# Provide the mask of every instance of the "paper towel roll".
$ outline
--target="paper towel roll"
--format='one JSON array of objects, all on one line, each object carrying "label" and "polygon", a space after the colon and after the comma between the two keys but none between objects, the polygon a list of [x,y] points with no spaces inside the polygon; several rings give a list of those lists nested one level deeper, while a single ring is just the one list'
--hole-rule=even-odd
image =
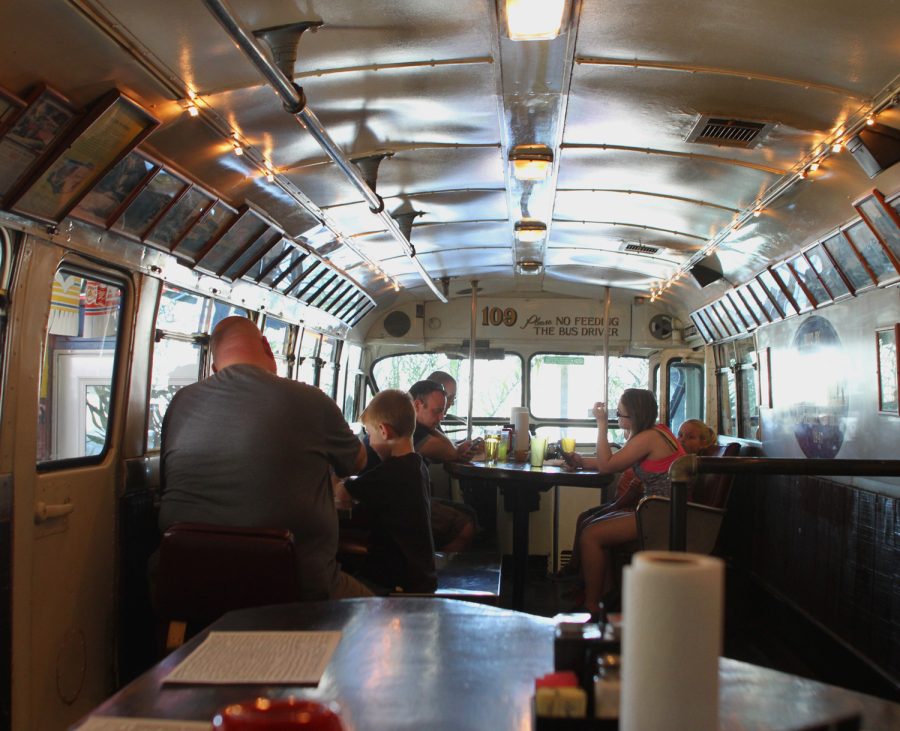
[{"label": "paper towel roll", "polygon": [[529,415],[527,407],[513,407],[511,413],[511,421],[515,430],[515,439],[513,447],[515,451],[527,450],[529,443],[529,434],[528,430],[529,422]]},{"label": "paper towel roll", "polygon": [[633,562],[624,572],[623,613],[622,691],[620,711],[620,730],[625,731],[716,731],[718,724],[718,659],[721,652],[722,633],[724,565],[721,560],[709,556],[658,551],[645,551],[635,555]]}]

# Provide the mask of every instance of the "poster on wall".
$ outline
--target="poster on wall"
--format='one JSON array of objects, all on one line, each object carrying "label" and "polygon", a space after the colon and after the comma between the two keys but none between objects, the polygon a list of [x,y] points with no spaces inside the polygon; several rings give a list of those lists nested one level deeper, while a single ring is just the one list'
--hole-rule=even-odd
[{"label": "poster on wall", "polygon": [[68,143],[58,145],[59,153],[50,156],[10,194],[9,204],[12,210],[25,216],[52,223],[61,221],[109,170],[126,155],[158,125],[158,121],[127,97],[115,89],[97,102],[89,113],[67,136]]},{"label": "poster on wall", "polygon": [[75,110],[68,100],[47,86],[41,86],[29,95],[27,102],[20,102],[10,95],[0,94],[0,117],[4,121],[0,125],[0,201],[4,198],[48,150],[61,138],[76,116]]}]

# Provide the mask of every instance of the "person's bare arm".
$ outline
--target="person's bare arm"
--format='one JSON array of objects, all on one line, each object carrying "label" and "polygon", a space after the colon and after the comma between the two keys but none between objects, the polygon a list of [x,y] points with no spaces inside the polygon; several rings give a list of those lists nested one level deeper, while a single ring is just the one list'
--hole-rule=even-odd
[{"label": "person's bare arm", "polygon": [[432,430],[429,435],[417,445],[416,450],[419,454],[429,460],[437,462],[445,462],[462,461],[469,458],[469,442],[464,442],[457,447],[442,433]]}]

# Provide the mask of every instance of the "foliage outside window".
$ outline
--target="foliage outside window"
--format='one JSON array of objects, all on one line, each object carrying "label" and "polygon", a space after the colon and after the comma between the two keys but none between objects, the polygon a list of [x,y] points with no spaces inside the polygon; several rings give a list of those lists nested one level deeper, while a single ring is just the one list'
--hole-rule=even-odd
[{"label": "foliage outside window", "polygon": [[334,339],[322,336],[322,344],[319,353],[319,372],[318,385],[321,390],[329,396],[334,397],[335,379],[335,357],[338,349],[337,345],[338,341]]},{"label": "foliage outside window", "polygon": [[147,431],[147,450],[160,449],[162,420],[174,394],[182,387],[195,382],[207,374],[201,372],[208,349],[208,335],[219,322],[229,316],[249,316],[248,310],[194,293],[176,288],[166,284],[161,294],[156,323],[157,339],[153,351]]},{"label": "foliage outside window", "polygon": [[316,367],[315,358],[317,357],[321,340],[321,335],[313,331],[305,329],[302,334],[298,358],[297,379],[310,385],[316,385]]},{"label": "foliage outside window", "polygon": [[155,344],[153,356],[153,365],[151,373],[150,398],[148,409],[148,423],[147,450],[160,449],[162,420],[175,393],[181,388],[199,380],[202,353],[200,343],[163,337]]},{"label": "foliage outside window", "polygon": [[107,446],[112,407],[113,383],[123,289],[115,284],[93,278],[83,273],[60,269],[54,277],[40,379],[38,425],[37,462],[43,465],[56,461],[101,456]]},{"label": "foliage outside window", "polygon": [[737,402],[734,371],[730,368],[725,368],[717,370],[717,382],[719,413],[718,433],[722,435],[737,436]]},{"label": "foliage outside window", "polygon": [[337,401],[345,417],[349,421],[354,420],[354,410],[356,375],[358,374],[362,349],[359,345],[345,341],[342,350],[342,365],[340,370],[337,397]]},{"label": "foliage outside window", "polygon": [[276,363],[278,375],[285,377],[290,377],[293,336],[293,327],[288,323],[273,317],[267,316],[264,323],[263,332],[272,350]]},{"label": "foliage outside window", "polygon": [[670,360],[667,367],[668,393],[667,412],[668,425],[676,435],[682,423],[689,419],[696,419],[703,420],[704,414],[704,369],[701,364],[685,362],[681,358]]},{"label": "foliage outside window", "polygon": [[[535,417],[547,419],[583,419],[592,418],[591,413],[594,402],[603,400],[604,360],[601,355],[539,354],[532,357],[530,363],[530,408]],[[628,388],[647,388],[649,369],[647,358],[611,356],[609,360],[609,377],[608,396],[610,416],[614,415],[616,406],[623,392]]]},{"label": "foliage outside window", "polygon": [[898,414],[898,365],[897,342],[900,325],[893,328],[878,330],[876,334],[877,342],[879,411]]},{"label": "foliage outside window", "polygon": [[[450,407],[450,414],[460,419],[467,419],[469,395],[469,361],[449,358],[442,353],[415,353],[390,356],[379,360],[373,365],[372,374],[378,389],[397,388],[406,390],[415,382],[423,379],[436,370],[445,371],[456,379],[458,390],[455,404]],[[509,420],[512,408],[522,404],[522,362],[519,356],[510,354],[498,359],[476,358],[473,406],[473,418],[505,422]]]}]

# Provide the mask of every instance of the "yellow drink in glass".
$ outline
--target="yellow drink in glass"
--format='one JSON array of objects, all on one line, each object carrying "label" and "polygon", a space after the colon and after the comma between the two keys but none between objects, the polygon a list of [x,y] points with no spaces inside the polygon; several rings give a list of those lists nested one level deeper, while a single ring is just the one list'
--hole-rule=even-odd
[{"label": "yellow drink in glass", "polygon": [[569,454],[574,452],[575,450],[576,441],[575,438],[568,437],[564,437],[560,439],[560,446],[563,453]]},{"label": "yellow drink in glass", "polygon": [[506,462],[508,455],[508,444],[507,440],[501,438],[498,445],[497,456],[497,460],[501,462]]},{"label": "yellow drink in glass", "polygon": [[498,435],[492,434],[494,435],[488,435],[485,439],[484,445],[485,453],[485,462],[493,462],[497,460],[498,456],[498,450],[500,441]]},{"label": "yellow drink in glass", "polygon": [[542,467],[545,455],[547,439],[543,437],[532,437],[530,445],[530,463],[532,467]]}]

